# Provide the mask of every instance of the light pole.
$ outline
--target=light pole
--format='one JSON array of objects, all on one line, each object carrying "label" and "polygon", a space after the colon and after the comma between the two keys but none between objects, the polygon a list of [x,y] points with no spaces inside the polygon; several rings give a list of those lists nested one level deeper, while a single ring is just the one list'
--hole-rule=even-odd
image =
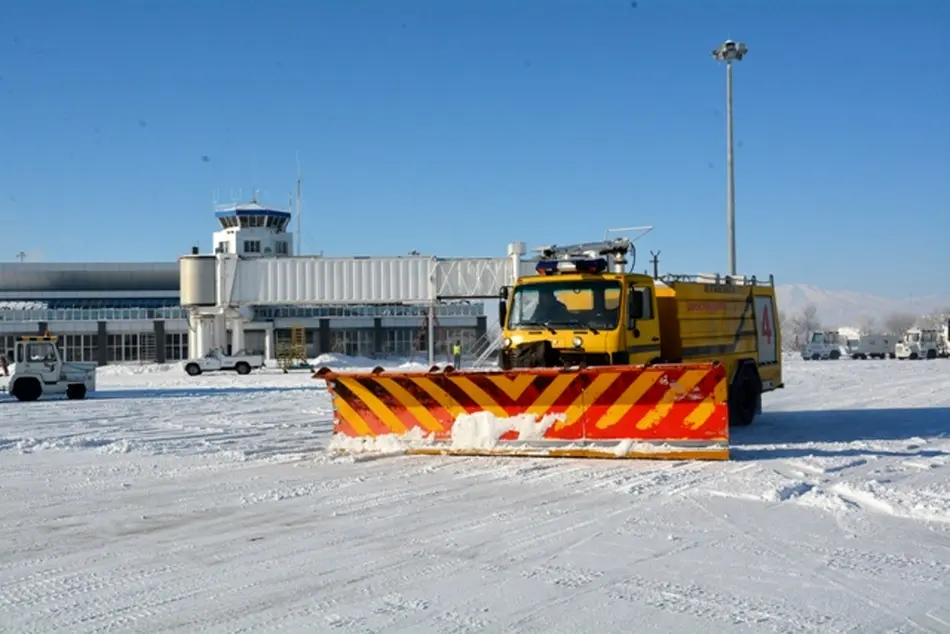
[{"label": "light pole", "polygon": [[720,47],[712,51],[712,56],[718,61],[724,61],[726,65],[726,123],[727,145],[727,221],[729,264],[729,274],[733,276],[737,275],[735,236],[735,209],[733,127],[732,61],[741,61],[748,51],[747,45],[727,39]]}]

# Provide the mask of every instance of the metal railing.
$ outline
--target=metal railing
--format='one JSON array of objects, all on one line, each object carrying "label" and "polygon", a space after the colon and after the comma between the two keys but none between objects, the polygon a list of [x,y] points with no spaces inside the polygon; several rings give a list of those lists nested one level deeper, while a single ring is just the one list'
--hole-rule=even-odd
[{"label": "metal railing", "polygon": [[733,276],[714,274],[665,274],[658,277],[659,281],[669,284],[674,284],[678,282],[699,283],[710,285],[723,286],[745,286],[754,285],[763,286],[774,286],[774,276],[770,275],[764,278],[760,278],[756,276],[749,276],[741,275]]},{"label": "metal railing", "polygon": [[475,348],[478,352],[476,357],[472,363],[472,368],[487,367],[497,366],[496,355],[501,346],[503,335],[503,331],[498,323],[494,323],[489,324],[485,334],[476,341]]}]

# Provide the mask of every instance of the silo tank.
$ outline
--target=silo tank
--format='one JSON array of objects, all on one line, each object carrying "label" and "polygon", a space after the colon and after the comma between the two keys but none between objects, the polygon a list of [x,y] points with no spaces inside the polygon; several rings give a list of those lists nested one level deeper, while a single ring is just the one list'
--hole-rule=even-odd
[{"label": "silo tank", "polygon": [[216,302],[216,260],[214,255],[193,255],[179,257],[180,279],[180,304],[185,307],[194,306],[213,306]]}]

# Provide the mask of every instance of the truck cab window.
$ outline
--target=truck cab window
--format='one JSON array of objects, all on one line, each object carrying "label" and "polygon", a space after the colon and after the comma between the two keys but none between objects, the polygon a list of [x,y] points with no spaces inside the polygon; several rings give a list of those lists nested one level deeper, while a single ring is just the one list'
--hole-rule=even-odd
[{"label": "truck cab window", "polygon": [[611,280],[558,280],[519,285],[513,292],[507,323],[508,328],[532,328],[543,324],[555,328],[559,326],[613,330],[619,326],[619,298],[623,289],[619,282]]}]

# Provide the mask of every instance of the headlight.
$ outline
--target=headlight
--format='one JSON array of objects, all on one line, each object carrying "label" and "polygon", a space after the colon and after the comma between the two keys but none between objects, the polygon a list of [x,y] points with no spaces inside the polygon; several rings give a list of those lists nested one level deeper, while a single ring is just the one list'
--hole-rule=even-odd
[{"label": "headlight", "polygon": [[583,341],[581,337],[577,336],[576,336],[572,339],[572,343],[575,348],[579,348],[582,347]]},{"label": "headlight", "polygon": [[507,349],[507,348],[511,347],[512,343],[512,342],[511,338],[507,337],[505,338],[504,338],[502,343],[503,347]]}]

